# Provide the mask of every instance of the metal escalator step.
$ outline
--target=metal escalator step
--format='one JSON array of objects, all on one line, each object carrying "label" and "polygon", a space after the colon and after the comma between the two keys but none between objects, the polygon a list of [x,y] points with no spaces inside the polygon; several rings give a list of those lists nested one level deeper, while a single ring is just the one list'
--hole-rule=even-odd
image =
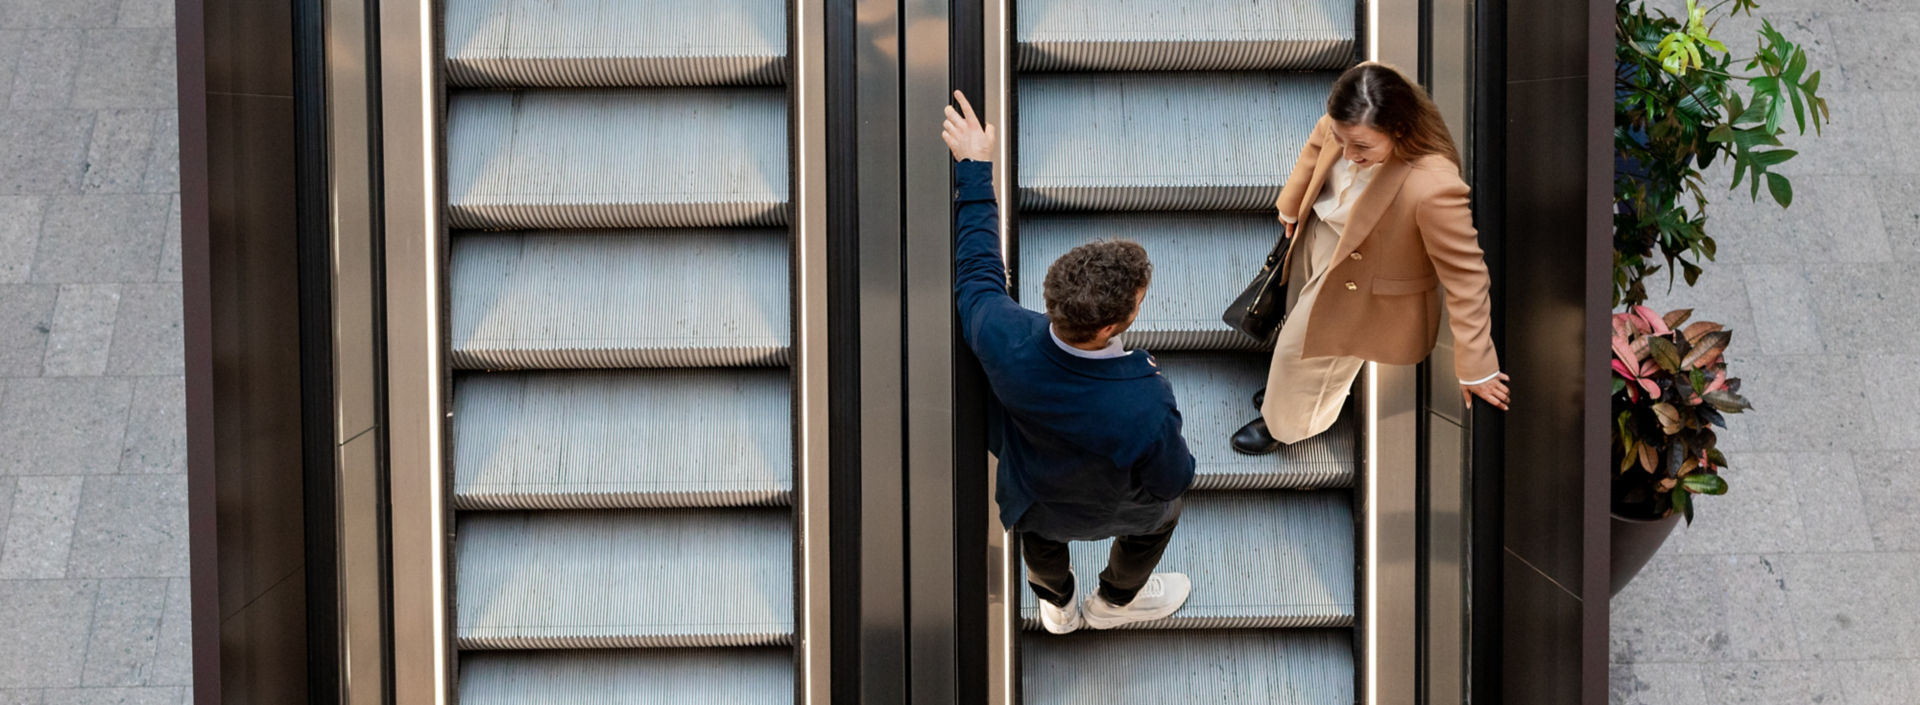
[{"label": "metal escalator step", "polygon": [[459,702],[463,705],[680,705],[691,703],[734,705],[792,705],[794,697],[792,650],[767,647],[763,649],[554,652],[487,652],[466,654],[460,659]]},{"label": "metal escalator step", "polygon": [[788,137],[786,97],[782,90],[752,88],[454,93],[449,97],[447,129],[449,222],[453,227],[475,229],[760,226],[784,226],[788,216]]},{"label": "metal escalator step", "polygon": [[717,230],[574,233],[473,233],[454,236],[450,255],[451,361],[457,368],[484,369],[760,366],[787,364],[790,353],[788,239],[783,230]]},{"label": "metal escalator step", "polygon": [[785,78],[786,4],[771,0],[451,0],[445,4],[445,34],[448,83],[457,86],[506,87],[602,87],[778,84]]},{"label": "metal escalator step", "polygon": [[784,370],[690,370],[686,371],[493,373],[463,376],[456,381],[451,418],[455,508],[473,510],[773,506],[789,504],[793,486],[789,380]]},{"label": "metal escalator step", "polygon": [[728,510],[545,512],[486,512],[461,514],[456,545],[457,645],[462,649],[642,648],[777,645],[789,644],[793,632],[791,514],[785,510]]},{"label": "metal escalator step", "polygon": [[[1188,493],[1183,514],[1157,571],[1186,573],[1192,581],[1192,594],[1180,611],[1165,619],[1129,625],[1123,629],[1205,629],[1349,627],[1354,621],[1354,578],[1353,521],[1350,501],[1344,492],[1267,492]],[[1083,596],[1092,589],[1107,561],[1110,541],[1074,544],[1073,562]],[[1026,630],[1040,630],[1036,599],[1030,589],[1022,589],[1022,617]]]},{"label": "metal escalator step", "polygon": [[1221,2],[1217,0],[1105,0],[1095,3],[1066,0],[1024,0],[1018,3],[1019,67],[1023,71],[1322,69],[1342,68],[1353,61],[1355,6],[1350,0],[1309,0],[1289,2]]},{"label": "metal escalator step", "polygon": [[1351,705],[1355,702],[1351,639],[1345,632],[1314,630],[1310,631],[1150,632],[1081,632],[1059,637],[1044,635],[1022,643],[1023,701],[1027,705],[1166,705],[1170,703],[1207,703],[1211,705]]},{"label": "metal escalator step", "polygon": [[1343,416],[1332,428],[1315,437],[1289,445],[1268,456],[1247,456],[1233,450],[1229,442],[1232,433],[1259,415],[1250,402],[1254,392],[1264,387],[1270,362],[1269,354],[1201,353],[1174,353],[1155,356],[1173,389],[1184,420],[1183,434],[1197,462],[1194,490],[1212,490],[1349,488],[1354,484],[1356,439],[1350,416]]},{"label": "metal escalator step", "polygon": [[1154,278],[1137,320],[1123,337],[1130,346],[1154,351],[1185,350],[1259,349],[1262,344],[1226,326],[1220,314],[1260,268],[1266,255],[1284,231],[1271,214],[1169,213],[1038,215],[1023,219],[1019,239],[1020,299],[1035,310],[1044,310],[1043,286],[1048,265],[1074,247],[1099,239],[1120,238],[1141,243],[1154,264]]},{"label": "metal escalator step", "polygon": [[1023,76],[1019,82],[1020,205],[1027,210],[1269,210],[1305,139],[1324,112],[1324,101],[1334,73],[1267,73],[1217,74],[1060,74]]}]

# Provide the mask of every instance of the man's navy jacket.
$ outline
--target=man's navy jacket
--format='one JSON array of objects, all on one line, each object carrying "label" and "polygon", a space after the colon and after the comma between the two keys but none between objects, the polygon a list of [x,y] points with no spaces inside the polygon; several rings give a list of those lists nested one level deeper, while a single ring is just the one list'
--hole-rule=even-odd
[{"label": "man's navy jacket", "polygon": [[1170,386],[1147,351],[1135,350],[1121,358],[1091,359],[1073,356],[1053,341],[1046,316],[1023,308],[1008,295],[1006,269],[1000,250],[990,163],[968,161],[955,164],[957,204],[955,294],[963,335],[980,361],[1001,408],[991,450],[999,458],[997,499],[1003,526],[1061,541],[1148,534],[1163,525],[1169,503],[1188,489],[1196,464],[1181,434],[1182,422]]}]

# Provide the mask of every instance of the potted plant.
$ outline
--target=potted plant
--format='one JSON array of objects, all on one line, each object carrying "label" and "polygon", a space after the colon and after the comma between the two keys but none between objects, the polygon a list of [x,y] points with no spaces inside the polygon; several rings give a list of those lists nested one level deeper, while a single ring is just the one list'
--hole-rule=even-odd
[{"label": "potted plant", "polygon": [[1713,260],[1718,244],[1708,233],[1703,171],[1717,160],[1731,160],[1731,189],[1746,185],[1750,199],[1757,201],[1763,191],[1782,208],[1792,205],[1791,180],[1774,169],[1798,154],[1780,143],[1789,118],[1803,136],[1810,121],[1817,135],[1828,118],[1827,101],[1817,95],[1822,73],[1813,69],[1803,48],[1763,21],[1752,56],[1736,57],[1713,33],[1724,7],[1727,16],[1756,9],[1755,0],[1722,0],[1709,8],[1687,0],[1685,17],[1675,18],[1648,4],[1654,0],[1616,0],[1616,167],[1614,189],[1614,306],[1639,305],[1648,297],[1642,281],[1666,267],[1671,287],[1676,266],[1691,286],[1702,272],[1700,262]]},{"label": "potted plant", "polygon": [[1725,428],[1725,414],[1740,413],[1752,407],[1739,393],[1741,381],[1728,375],[1724,354],[1732,335],[1718,323],[1703,321],[1688,323],[1693,311],[1684,308],[1661,315],[1642,305],[1612,316],[1612,407],[1613,419],[1612,470],[1612,591],[1617,594],[1658,550],[1679,520],[1692,521],[1697,495],[1723,495],[1729,487],[1719,472],[1729,464],[1718,447],[1714,426]]}]

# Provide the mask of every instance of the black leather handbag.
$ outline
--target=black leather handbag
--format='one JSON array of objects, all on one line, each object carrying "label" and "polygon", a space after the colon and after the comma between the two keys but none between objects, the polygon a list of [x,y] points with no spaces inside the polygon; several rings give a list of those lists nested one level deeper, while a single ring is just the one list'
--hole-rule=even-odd
[{"label": "black leather handbag", "polygon": [[1292,238],[1283,234],[1267,257],[1262,268],[1252,281],[1224,312],[1222,318],[1227,325],[1263,344],[1271,343],[1285,318],[1286,286],[1282,277],[1283,261]]}]

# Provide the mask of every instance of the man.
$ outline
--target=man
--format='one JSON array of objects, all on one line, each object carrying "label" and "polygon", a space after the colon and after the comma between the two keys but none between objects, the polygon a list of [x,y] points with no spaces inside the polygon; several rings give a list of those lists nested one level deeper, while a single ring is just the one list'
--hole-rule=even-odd
[{"label": "man", "polygon": [[[1187,600],[1191,581],[1180,573],[1153,573],[1178,521],[1181,497],[1193,479],[1195,462],[1181,435],[1182,422],[1170,387],[1146,351],[1125,351],[1119,337],[1135,319],[1152,275],[1145,249],[1133,242],[1106,240],[1078,246],[1051,264],[1043,286],[1047,315],[1025,310],[1008,295],[1006,268],[1000,252],[991,168],[995,131],[983,126],[962,94],[954,92],[960,111],[947,107],[943,135],[954,156],[957,200],[955,297],[964,337],[980,361],[1002,408],[993,451],[999,461],[997,499],[1003,525],[1021,536],[1030,584],[1040,599],[1043,625],[1054,634],[1066,634],[1085,624],[1098,630],[1170,616]],[[1066,542],[1117,537],[1098,585],[1082,611]]]}]

